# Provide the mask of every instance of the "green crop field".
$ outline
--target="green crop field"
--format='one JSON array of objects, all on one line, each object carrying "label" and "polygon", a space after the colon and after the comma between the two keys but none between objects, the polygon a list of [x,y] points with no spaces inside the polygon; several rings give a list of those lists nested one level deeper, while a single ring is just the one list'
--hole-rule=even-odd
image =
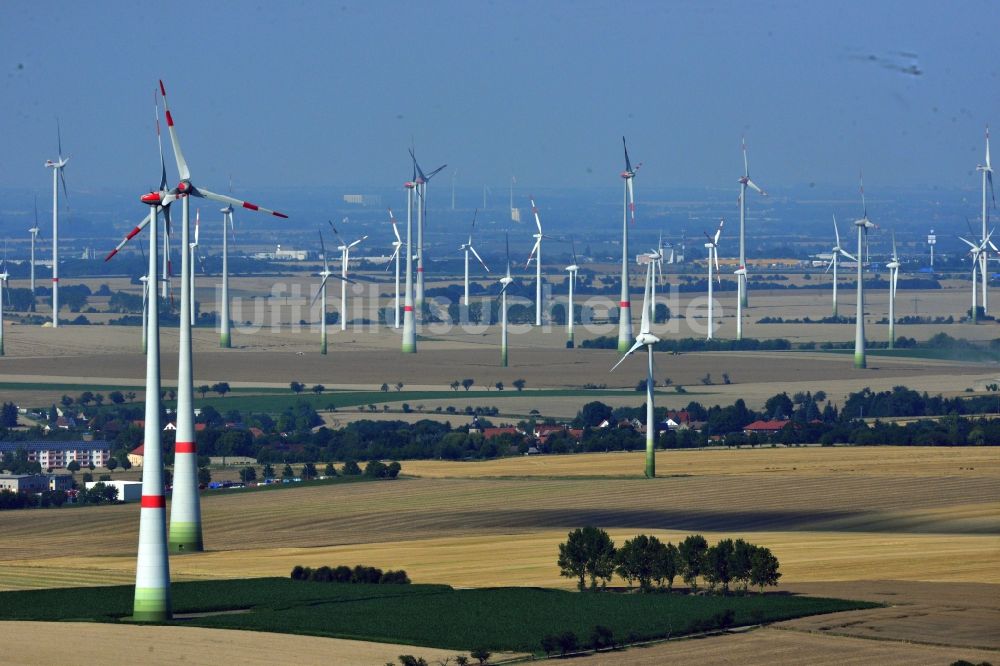
[{"label": "green crop field", "polygon": [[[618,641],[637,641],[681,635],[719,627],[722,618],[731,612],[726,623],[734,626],[769,622],[810,615],[873,607],[878,604],[784,594],[774,594],[721,597],[666,594],[581,593],[539,588],[502,588],[457,590],[443,585],[374,585],[301,582],[283,578],[254,578],[248,579],[174,583],[172,589],[174,613],[246,611],[184,619],[186,625],[359,639],[463,650],[480,647],[496,651],[538,652],[543,635],[573,631],[583,644],[596,624],[610,628]],[[132,609],[132,586],[37,590],[0,593],[0,620],[87,620],[105,622],[126,620]]]}]

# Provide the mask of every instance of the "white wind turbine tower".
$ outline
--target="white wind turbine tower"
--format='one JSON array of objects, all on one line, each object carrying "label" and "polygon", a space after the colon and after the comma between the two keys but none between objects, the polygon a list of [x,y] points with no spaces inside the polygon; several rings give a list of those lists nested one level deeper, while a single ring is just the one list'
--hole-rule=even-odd
[{"label": "white wind turbine tower", "polygon": [[[720,220],[717,230],[713,236],[709,236],[707,232],[704,232],[708,241],[704,244],[708,251],[707,264],[708,262],[708,307],[707,340],[712,340],[714,328],[713,277],[713,264],[716,271],[719,271],[718,262],[718,244],[722,231],[724,220]],[[721,284],[721,274],[718,278]]]},{"label": "white wind turbine tower", "polygon": [[832,266],[832,301],[833,305],[832,312],[832,317],[838,317],[838,300],[837,296],[838,288],[838,275],[839,257],[843,254],[847,254],[842,250],[839,234],[839,230],[835,215],[833,215],[833,220],[836,242],[831,251],[833,256],[825,272],[829,272]]},{"label": "white wind turbine tower", "polygon": [[57,119],[57,138],[58,160],[46,160],[44,167],[53,169],[53,219],[52,260],[52,324],[54,328],[58,327],[59,298],[58,251],[59,201],[58,194],[60,180],[63,188],[64,197],[68,199],[68,194],[64,174],[64,169],[70,158],[62,156],[61,139],[61,130]]},{"label": "white wind turbine tower", "polygon": [[35,268],[36,264],[35,255],[35,248],[37,237],[40,231],[38,226],[37,203],[36,199],[34,207],[34,226],[28,230],[31,235],[30,256],[30,289],[33,302],[35,295]]},{"label": "white wind turbine tower", "polygon": [[625,156],[625,169],[620,175],[624,182],[623,207],[621,289],[619,305],[619,327],[618,348],[619,352],[626,352],[629,348],[632,338],[632,329],[630,301],[628,279],[628,228],[630,213],[632,224],[635,220],[635,210],[633,180],[638,170],[643,164],[639,163],[634,169],[631,164],[624,135],[623,137],[623,145]]},{"label": "white wind turbine tower", "polygon": [[194,240],[188,244],[189,252],[190,278],[187,286],[190,291],[190,322],[192,327],[196,325],[195,302],[195,285],[196,263],[196,252],[199,242],[200,220],[200,208],[196,213]]},{"label": "white wind turbine tower", "polygon": [[535,243],[529,255],[525,268],[529,266],[533,257],[536,261],[536,301],[535,326],[541,326],[542,322],[542,311],[543,307],[542,298],[542,276],[541,243],[543,238],[550,238],[543,234],[538,209],[534,202],[533,195],[529,197],[532,207],[532,211],[538,232],[531,236],[535,239]]},{"label": "white wind turbine tower", "polygon": [[5,355],[4,347],[3,324],[4,291],[7,287],[9,275],[5,265],[6,261],[4,261],[4,265],[0,267],[0,294],[0,357]]},{"label": "white wind turbine tower", "polygon": [[[389,262],[390,264],[395,263],[395,286],[394,309],[394,328],[400,328],[400,255],[403,244],[401,240],[396,221],[390,208],[388,210],[391,224],[396,239],[392,244],[394,250]],[[388,271],[388,265],[386,270]]]},{"label": "white wind turbine tower", "polygon": [[655,313],[656,301],[657,285],[662,282],[663,277],[662,268],[664,260],[664,246],[661,232],[658,237],[657,245],[654,262],[654,278],[651,284],[651,299],[653,311],[653,322],[655,325]]},{"label": "white wind turbine tower", "polygon": [[890,273],[889,304],[889,348],[894,349],[895,333],[895,303],[897,290],[898,274],[900,266],[899,258],[897,253],[894,230],[892,236],[892,253],[891,260],[885,265]]},{"label": "white wind turbine tower", "polygon": [[501,367],[508,367],[508,320],[507,297],[506,291],[513,282],[510,269],[509,244],[509,238],[505,238],[507,255],[506,274],[499,281],[501,288],[498,298],[500,299],[501,329]]},{"label": "white wind turbine tower", "polygon": [[406,249],[406,265],[404,305],[403,327],[401,349],[402,353],[416,353],[417,349],[414,312],[413,275],[412,216],[414,200],[414,194],[416,187],[416,167],[414,158],[413,179],[403,184],[406,190],[407,204]]},{"label": "white wind turbine tower", "polygon": [[232,204],[228,204],[219,211],[223,213],[222,256],[221,295],[220,348],[231,348],[230,313],[228,257],[228,233],[233,233],[235,243],[234,210]]},{"label": "white wind turbine tower", "polygon": [[[864,242],[867,238],[868,230],[876,226],[868,219],[862,180],[860,191],[863,205],[863,217],[853,222],[857,228],[858,247],[856,260],[857,266],[857,292],[856,315],[856,333],[854,359],[855,368],[862,369],[866,368],[866,356],[864,326],[864,297],[863,270]],[[850,256],[843,252],[846,256]]]},{"label": "white wind turbine tower", "polygon": [[978,244],[972,242],[962,237],[959,238],[970,247],[970,254],[972,258],[972,300],[971,317],[973,325],[978,323],[977,282],[977,271],[982,270],[982,257],[986,252],[988,247],[998,252],[996,246],[991,242],[992,230],[984,239],[982,243]]},{"label": "white wind turbine tower", "polygon": [[[744,174],[739,180],[740,186],[739,202],[740,206],[739,255],[739,269],[743,272],[738,274],[738,296],[740,304],[740,309],[748,307],[748,300],[745,249],[745,217],[747,188],[750,187],[763,196],[768,194],[750,179],[745,136],[742,141],[742,149],[745,169]],[[737,339],[742,339],[741,315],[737,330]]]},{"label": "white wind turbine tower", "polygon": [[[177,405],[174,481],[169,539],[169,547],[176,552],[203,551],[200,503],[198,494],[197,457],[194,428],[193,399],[193,379],[190,312],[192,306],[189,289],[182,289],[181,294]],[[180,146],[177,132],[167,101],[164,85],[160,80],[160,90],[165,106],[166,119],[181,182],[169,193],[182,202],[182,248],[186,248],[189,242],[189,213],[191,197],[204,198],[270,214],[282,218],[288,218],[285,214],[263,208],[251,203],[216,193],[195,185]],[[181,283],[187,285],[191,269],[188,252],[183,252]],[[142,197],[148,204],[161,201],[161,193],[153,192]]]},{"label": "white wind turbine tower", "polygon": [[567,319],[567,348],[574,348],[575,344],[574,333],[574,320],[575,316],[574,293],[579,268],[577,256],[575,250],[575,242],[571,237],[571,245],[573,260],[571,265],[565,268],[568,274],[567,280],[568,288],[568,301],[566,313]]},{"label": "white wind turbine tower", "polygon": [[341,251],[341,307],[340,326],[341,330],[346,330],[348,309],[347,304],[347,274],[349,262],[349,257],[351,248],[355,247],[369,236],[365,235],[358,239],[350,243],[346,243],[341,237],[331,221],[328,221],[335,235],[340,243],[337,249]]},{"label": "white wind turbine tower", "polygon": [[983,250],[979,256],[982,278],[982,304],[984,315],[988,315],[988,283],[989,279],[988,264],[988,253],[986,249],[988,238],[987,232],[989,213],[987,202],[987,185],[995,207],[996,203],[993,187],[992,171],[990,159],[989,130],[987,126],[985,136],[985,164],[977,166],[977,170],[982,173],[982,207],[981,211],[982,231],[982,240]]},{"label": "white wind turbine tower", "polygon": [[472,245],[472,234],[478,213],[478,209],[476,209],[470,230],[467,243],[460,246],[459,250],[464,252],[464,305],[468,308],[470,301],[469,272],[470,252],[476,258],[488,274],[489,269],[481,257]]},{"label": "white wind turbine tower", "polygon": [[647,350],[646,413],[646,444],[645,475],[648,479],[655,477],[655,440],[656,432],[654,394],[654,371],[653,346],[661,340],[651,333],[651,313],[652,305],[650,297],[651,283],[654,278],[654,270],[653,266],[658,253],[653,253],[640,257],[640,262],[646,263],[646,274],[640,332],[636,337],[634,343],[611,369],[612,373],[629,355],[644,346]]},{"label": "white wind turbine tower", "polygon": [[410,153],[417,175],[415,179],[416,193],[418,198],[417,251],[416,308],[422,312],[424,297],[423,237],[424,225],[426,221],[426,209],[427,187],[428,181],[448,165],[442,165],[429,174],[424,174],[416,161],[414,152],[411,147]]}]

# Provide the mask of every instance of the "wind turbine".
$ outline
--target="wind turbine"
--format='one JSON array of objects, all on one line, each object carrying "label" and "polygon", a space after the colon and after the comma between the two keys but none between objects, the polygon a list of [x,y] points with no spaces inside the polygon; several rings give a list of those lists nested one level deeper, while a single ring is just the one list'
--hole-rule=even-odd
[{"label": "wind turbine", "polygon": [[568,274],[567,282],[568,286],[567,327],[567,348],[574,348],[575,344],[574,335],[574,320],[575,316],[574,295],[575,286],[579,269],[578,261],[575,249],[575,242],[571,237],[571,247],[573,260],[571,265],[565,268]]},{"label": "wind turbine", "polygon": [[355,247],[369,236],[365,235],[358,239],[350,243],[346,243],[341,237],[331,221],[328,221],[335,235],[340,243],[337,249],[341,251],[341,277],[342,281],[341,296],[341,316],[340,318],[341,330],[346,330],[348,308],[347,307],[347,293],[346,289],[347,281],[347,273],[349,262],[349,256],[351,248]]},{"label": "wind turbine", "polygon": [[199,242],[200,220],[200,209],[196,211],[194,239],[188,246],[190,255],[189,260],[189,264],[191,268],[188,287],[190,290],[190,322],[192,327],[196,325],[195,304],[195,294],[196,252]]},{"label": "wind turbine", "polygon": [[161,183],[159,199],[145,196],[141,200],[149,206],[149,214],[145,221],[135,228],[105,260],[110,258],[145,226],[150,226],[148,263],[144,284],[144,323],[146,362],[144,439],[144,463],[142,469],[142,491],[133,614],[133,619],[141,621],[163,621],[172,618],[167,537],[166,504],[163,479],[163,467],[160,388],[161,384],[159,334],[159,302],[148,280],[154,280],[157,273],[157,216],[161,211],[169,218],[169,205],[176,197],[166,191],[166,173],[160,137],[157,106],[157,134],[161,163]]},{"label": "wind turbine", "polygon": [[[185,289],[181,293],[175,458],[173,495],[169,536],[170,549],[176,552],[201,551],[203,546],[197,472],[197,452],[194,433],[192,356],[190,314],[192,306],[189,290]],[[284,218],[288,215],[228,196],[217,194],[195,184],[181,149],[174,121],[170,111],[164,85],[160,80],[160,90],[164,103],[168,129],[181,182],[169,193],[182,201],[182,248],[189,244],[189,213],[191,197],[205,198]],[[187,285],[192,268],[187,253],[183,253],[181,283]],[[142,198],[148,203],[157,203],[163,200],[160,192],[151,192]]]},{"label": "wind turbine", "polygon": [[[972,258],[972,303],[971,316],[973,325],[978,322],[977,291],[977,270],[982,270],[982,257],[987,251],[987,246],[997,252],[996,246],[991,242],[992,230],[984,239],[982,243],[978,244],[972,242],[962,237],[959,238],[970,247],[970,254]],[[986,279],[984,274],[983,279]]]},{"label": "wind turbine", "polygon": [[[744,175],[739,178],[740,188],[739,201],[740,205],[739,258],[739,269],[743,272],[738,274],[738,295],[741,308],[748,307],[747,281],[745,251],[745,222],[746,194],[748,186],[763,196],[767,196],[767,193],[751,180],[749,172],[746,142],[743,136],[742,147],[744,166]],[[737,339],[742,339],[741,316],[737,331]]]},{"label": "wind turbine", "polygon": [[323,278],[316,294],[312,300],[311,306],[315,304],[317,298],[321,298],[320,328],[321,336],[321,348],[320,353],[324,355],[327,354],[327,333],[326,320],[327,308],[326,285],[328,280],[331,276],[345,282],[352,281],[343,276],[338,276],[330,270],[327,253],[325,249],[325,245],[321,229],[319,235],[323,257],[324,269],[317,275]]},{"label": "wind turbine", "polygon": [[629,213],[631,213],[631,222],[635,222],[635,210],[633,180],[642,163],[632,167],[627,149],[625,138],[623,135],[623,147],[625,155],[625,169],[620,175],[624,182],[623,207],[621,289],[619,305],[619,327],[618,352],[627,352],[632,339],[632,331],[631,314],[628,279],[628,235]]},{"label": "wind turbine", "polygon": [[651,299],[653,311],[653,322],[655,325],[655,316],[656,300],[657,284],[663,280],[662,266],[664,261],[664,255],[663,251],[664,247],[661,231],[659,235],[655,252],[654,267],[654,276],[651,285]]},{"label": "wind turbine", "polygon": [[416,353],[417,347],[414,311],[413,279],[412,216],[414,198],[414,194],[416,187],[416,163],[414,158],[413,179],[404,183],[406,191],[407,209],[406,242],[406,265],[403,327],[401,347],[402,353]]},{"label": "wind turbine", "polygon": [[28,230],[31,235],[30,256],[30,288],[32,299],[34,302],[35,292],[35,246],[37,237],[40,231],[38,226],[37,203],[36,198],[34,208],[34,226]]},{"label": "wind turbine", "polygon": [[228,204],[219,211],[223,213],[222,256],[221,295],[220,348],[231,348],[230,313],[228,257],[228,232],[233,233],[235,243],[234,210],[232,204]]},{"label": "wind turbine", "polygon": [[58,250],[59,205],[58,194],[60,180],[63,188],[64,198],[69,199],[64,174],[64,169],[69,160],[69,156],[63,158],[61,143],[61,129],[57,119],[57,138],[58,160],[46,160],[44,167],[52,169],[53,181],[53,224],[52,255],[52,326],[57,329],[58,325],[59,299]]},{"label": "wind turbine", "polygon": [[832,259],[825,272],[828,272],[832,266],[833,271],[832,276],[832,300],[833,304],[832,315],[834,318],[838,317],[838,301],[837,297],[838,283],[838,275],[839,257],[842,255],[850,256],[842,250],[839,234],[839,230],[835,215],[833,215],[833,222],[835,233],[836,242],[832,249]]},{"label": "wind turbine", "polygon": [[501,367],[508,367],[508,321],[507,298],[506,292],[513,280],[511,276],[509,249],[509,238],[505,238],[507,259],[505,276],[498,281],[501,287],[498,297],[501,301],[500,305],[501,315]]},{"label": "wind turbine", "polygon": [[536,303],[535,326],[541,326],[542,320],[542,276],[541,243],[543,238],[550,238],[543,234],[538,209],[534,201],[533,196],[528,197],[532,207],[532,211],[538,232],[531,237],[535,238],[535,243],[529,255],[525,267],[526,269],[534,257],[536,261]]},{"label": "wind turbine", "polygon": [[389,261],[390,265],[395,259],[395,287],[394,310],[394,328],[400,328],[400,255],[403,244],[401,240],[396,221],[390,208],[388,210],[391,224],[396,239],[392,244],[394,251]]},{"label": "wind turbine", "polygon": [[897,289],[898,275],[900,264],[897,253],[894,230],[892,236],[892,254],[890,262],[886,263],[886,268],[889,269],[890,275],[889,304],[889,348],[894,349],[895,333],[895,302]]},{"label": "wind turbine", "polygon": [[989,187],[994,206],[996,206],[995,194],[993,190],[993,184],[989,142],[989,130],[987,126],[985,136],[986,149],[985,154],[985,164],[977,166],[977,170],[982,173],[982,210],[981,214],[982,228],[982,237],[983,250],[980,254],[979,258],[982,276],[982,300],[984,315],[988,314],[988,250],[985,249],[988,239],[987,231],[989,215],[987,203],[987,185]]},{"label": "wind turbine", "polygon": [[[707,340],[713,340],[714,319],[713,312],[713,263],[716,271],[719,271],[718,260],[718,244],[722,231],[724,220],[721,220],[713,237],[704,232],[708,241],[704,244],[708,251],[708,317]],[[721,284],[721,274],[718,278]]]},{"label": "wind turbine", "polygon": [[654,371],[653,346],[661,340],[651,333],[651,302],[650,297],[651,283],[654,278],[654,272],[653,264],[656,258],[656,252],[639,258],[647,263],[640,331],[636,337],[634,343],[611,369],[612,373],[629,355],[645,346],[647,353],[646,412],[646,446],[645,477],[650,478],[655,478],[655,452],[654,448],[656,431],[654,396]]},{"label": "wind turbine", "polygon": [[491,272],[472,244],[472,232],[474,228],[478,212],[477,208],[471,225],[467,243],[461,245],[459,249],[464,252],[464,305],[468,308],[470,302],[469,279],[469,273],[470,253],[474,256],[488,273]]},{"label": "wind turbine", "polygon": [[444,169],[447,165],[443,165],[434,170],[429,174],[424,174],[416,160],[414,152],[411,147],[410,153],[417,175],[415,179],[416,193],[418,197],[417,250],[416,308],[421,311],[424,299],[424,275],[423,252],[423,231],[426,215],[426,207],[427,185],[430,179]]},{"label": "wind turbine", "polygon": [[9,277],[9,273],[6,268],[6,260],[0,268],[0,295],[0,356],[5,355],[4,349],[3,332],[3,308],[4,306],[3,293],[7,285]]},{"label": "wind turbine", "polygon": [[854,221],[857,230],[858,246],[856,259],[857,265],[857,292],[856,315],[856,333],[854,359],[855,368],[862,369],[866,368],[866,357],[864,327],[864,296],[863,273],[863,262],[864,242],[867,238],[868,230],[876,226],[868,219],[862,180],[860,189],[863,207],[863,218]]}]

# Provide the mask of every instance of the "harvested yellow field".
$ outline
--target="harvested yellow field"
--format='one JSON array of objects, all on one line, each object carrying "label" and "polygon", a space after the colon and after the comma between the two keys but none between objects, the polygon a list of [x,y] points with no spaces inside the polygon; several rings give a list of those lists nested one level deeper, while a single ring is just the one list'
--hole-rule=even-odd
[{"label": "harvested yellow field", "polygon": [[[15,666],[48,666],[52,664],[137,663],[170,666],[178,664],[225,664],[237,655],[239,663],[266,666],[291,661],[301,666],[336,664],[367,666],[398,661],[398,655],[409,654],[423,657],[432,663],[455,657],[457,652],[431,648],[307,636],[178,626],[137,626],[84,623],[0,622],[0,641],[9,646],[23,645],[25,649],[9,649],[0,654],[0,664]],[[54,630],[61,636],[73,636],[71,648],[62,640],[52,640]]]},{"label": "harvested yellow field", "polygon": [[[778,447],[772,448],[699,451],[678,450],[657,452],[657,469],[660,476],[683,474],[702,475],[826,476],[831,475],[908,477],[945,476],[1000,478],[1000,451],[994,448],[896,447]],[[404,461],[404,473],[427,478],[545,477],[610,476],[634,477],[643,470],[643,453],[612,453],[565,456],[529,456],[470,462],[427,460]]]}]

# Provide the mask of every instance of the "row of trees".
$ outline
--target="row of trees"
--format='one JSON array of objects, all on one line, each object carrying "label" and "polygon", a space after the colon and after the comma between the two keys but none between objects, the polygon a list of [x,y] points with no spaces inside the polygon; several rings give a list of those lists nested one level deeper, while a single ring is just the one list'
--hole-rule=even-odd
[{"label": "row of trees", "polygon": [[675,578],[680,576],[692,592],[698,591],[699,578],[712,591],[728,594],[732,584],[743,594],[752,586],[763,592],[765,586],[776,586],[780,576],[778,560],[768,548],[751,544],[741,539],[723,539],[711,547],[702,535],[690,535],[677,545],[662,542],[655,536],[637,535],[618,548],[605,530],[589,526],[570,531],[567,541],[559,545],[558,565],[562,576],[576,579],[581,592],[588,587],[593,591],[604,589],[616,573],[631,586],[637,582],[641,592],[648,592],[657,587],[671,592]]},{"label": "row of trees", "polygon": [[341,565],[336,567],[322,566],[315,569],[296,565],[292,570],[290,576],[292,580],[316,582],[329,582],[363,584],[410,584],[411,581],[404,570],[392,570],[384,571],[376,567],[357,565],[353,568],[345,565]]}]

